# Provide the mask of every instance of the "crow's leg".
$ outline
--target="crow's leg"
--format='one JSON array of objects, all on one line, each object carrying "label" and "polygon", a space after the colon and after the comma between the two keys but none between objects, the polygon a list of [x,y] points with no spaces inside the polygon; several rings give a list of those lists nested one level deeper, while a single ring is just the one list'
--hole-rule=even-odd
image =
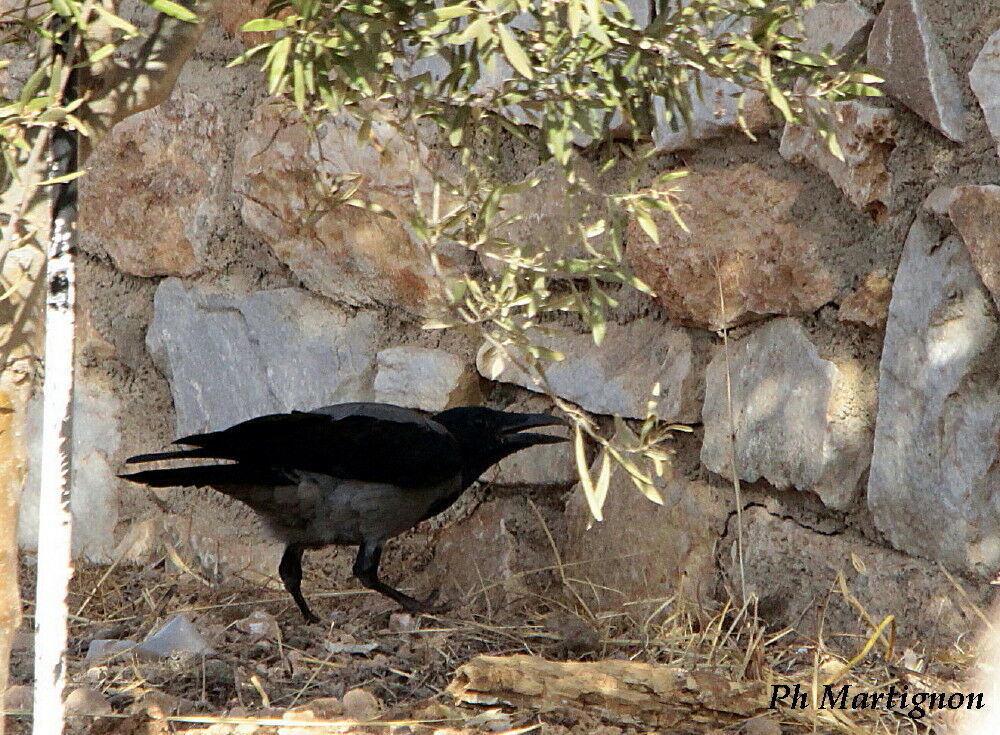
[{"label": "crow's leg", "polygon": [[301,591],[302,569],[301,564],[304,548],[295,544],[287,546],[279,564],[279,575],[286,589],[292,596],[307,622],[312,623],[317,623],[321,620],[312,613]]},{"label": "crow's leg", "polygon": [[429,600],[422,601],[409,596],[402,592],[382,582],[378,577],[378,568],[380,561],[382,549],[381,544],[375,543],[363,543],[360,547],[353,568],[353,574],[366,588],[376,591],[398,603],[405,611],[419,613],[430,613],[443,611],[443,606],[432,605]]}]

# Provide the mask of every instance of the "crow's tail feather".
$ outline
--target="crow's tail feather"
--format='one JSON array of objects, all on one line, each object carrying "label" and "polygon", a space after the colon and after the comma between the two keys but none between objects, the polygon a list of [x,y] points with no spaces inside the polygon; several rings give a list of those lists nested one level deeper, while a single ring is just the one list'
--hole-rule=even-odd
[{"label": "crow's tail feather", "polygon": [[152,453],[141,454],[130,457],[124,461],[128,464],[140,463],[163,460],[186,458],[212,458],[213,454],[203,449],[199,448],[197,449],[191,449]]},{"label": "crow's tail feather", "polygon": [[282,472],[269,468],[233,464],[231,465],[212,465],[143,471],[119,475],[121,478],[155,487],[195,487],[208,486],[212,487],[242,485],[278,485],[293,484],[293,480]]}]

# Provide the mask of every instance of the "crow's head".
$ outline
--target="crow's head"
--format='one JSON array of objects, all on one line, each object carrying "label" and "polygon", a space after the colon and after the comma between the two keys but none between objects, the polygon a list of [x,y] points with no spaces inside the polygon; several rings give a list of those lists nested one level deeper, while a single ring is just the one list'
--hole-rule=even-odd
[{"label": "crow's head", "polygon": [[457,439],[463,458],[463,484],[470,484],[488,468],[505,457],[522,449],[536,445],[567,441],[564,437],[523,431],[531,428],[555,425],[568,425],[566,420],[554,415],[506,412],[486,407],[458,407],[434,414],[434,420],[443,425]]}]

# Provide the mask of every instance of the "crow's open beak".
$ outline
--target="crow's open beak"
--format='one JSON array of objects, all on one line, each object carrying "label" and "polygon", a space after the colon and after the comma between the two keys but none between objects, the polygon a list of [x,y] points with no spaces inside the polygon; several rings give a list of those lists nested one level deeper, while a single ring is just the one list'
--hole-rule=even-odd
[{"label": "crow's open beak", "polygon": [[547,414],[525,414],[509,414],[506,418],[505,424],[500,432],[505,444],[509,446],[516,445],[522,447],[526,447],[539,444],[546,444],[563,442],[569,440],[565,437],[531,432],[524,432],[525,429],[547,426],[569,426],[569,421],[559,416]]}]

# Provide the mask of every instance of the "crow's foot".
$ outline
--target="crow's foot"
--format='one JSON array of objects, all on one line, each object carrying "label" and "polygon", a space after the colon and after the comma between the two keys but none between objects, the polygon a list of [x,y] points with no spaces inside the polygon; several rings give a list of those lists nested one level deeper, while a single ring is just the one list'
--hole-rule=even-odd
[{"label": "crow's foot", "polygon": [[405,599],[399,599],[398,602],[404,610],[411,613],[426,614],[441,614],[447,611],[450,606],[446,603],[437,603],[438,591],[436,591],[423,600],[419,600],[405,595]]}]

